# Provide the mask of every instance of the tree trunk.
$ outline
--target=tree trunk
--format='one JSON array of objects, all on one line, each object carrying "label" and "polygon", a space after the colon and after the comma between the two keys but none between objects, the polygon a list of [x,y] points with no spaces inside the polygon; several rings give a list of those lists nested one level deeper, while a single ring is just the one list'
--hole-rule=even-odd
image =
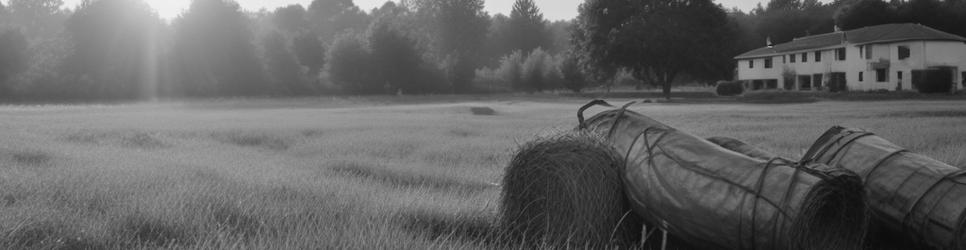
[{"label": "tree trunk", "polygon": [[664,81],[662,84],[662,90],[663,94],[667,101],[671,99],[670,92],[671,94],[671,83],[668,81]]},{"label": "tree trunk", "polygon": [[672,99],[670,95],[673,82],[677,74],[677,71],[672,71],[668,72],[664,72],[659,76],[662,86],[663,94],[667,100],[668,100]]}]

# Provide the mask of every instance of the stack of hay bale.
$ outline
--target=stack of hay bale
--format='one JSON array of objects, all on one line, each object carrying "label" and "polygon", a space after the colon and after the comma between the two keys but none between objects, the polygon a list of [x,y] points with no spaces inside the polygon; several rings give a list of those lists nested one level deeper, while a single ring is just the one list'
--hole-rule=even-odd
[{"label": "stack of hay bale", "polygon": [[[831,131],[819,140],[803,161],[795,162],[731,138],[719,137],[702,139],[624,108],[606,111],[584,120],[581,112],[592,105],[604,103],[597,100],[578,111],[580,126],[575,131],[559,136],[541,139],[523,146],[508,166],[503,188],[502,226],[515,242],[537,247],[596,248],[648,245],[666,247],[668,234],[677,248],[718,249],[865,249],[869,222],[867,202],[875,212],[874,220],[895,232],[914,230],[914,239],[934,247],[962,249],[963,201],[966,194],[961,175],[932,161],[907,153],[895,153],[896,147],[882,152],[864,149],[861,140],[838,140],[841,130]],[[906,169],[905,174],[914,174],[915,183],[935,182],[931,188],[905,187],[892,196],[884,196],[882,191],[897,191],[886,187],[897,177],[876,172],[885,169]],[[925,169],[920,165],[930,165],[934,171],[911,171],[907,169]],[[878,152],[879,163],[861,164],[869,161]],[[657,228],[664,232],[666,237],[653,237]],[[951,196],[959,196],[956,203],[943,202]],[[882,141],[865,143],[882,147]]]}]

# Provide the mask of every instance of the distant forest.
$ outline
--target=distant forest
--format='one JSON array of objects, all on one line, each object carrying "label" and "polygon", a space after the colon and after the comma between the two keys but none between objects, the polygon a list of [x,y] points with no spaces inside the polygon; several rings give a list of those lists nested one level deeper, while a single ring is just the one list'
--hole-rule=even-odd
[{"label": "distant forest", "polygon": [[75,9],[64,8],[62,0],[10,0],[0,6],[0,101],[88,100],[138,100],[156,98],[246,96],[297,96],[359,94],[420,94],[534,92],[557,89],[577,91],[590,87],[618,84],[662,87],[667,93],[673,84],[685,82],[707,83],[732,78],[735,66],[732,56],[766,45],[766,39],[776,44],[805,36],[880,24],[902,22],[918,23],[966,37],[966,0],[838,0],[827,4],[814,0],[773,0],[748,12],[724,8],[710,0],[645,0],[623,1],[587,0],[579,6],[580,15],[572,21],[547,21],[532,0],[516,0],[510,15],[486,13],[483,0],[406,0],[385,3],[382,7],[363,11],[350,0],[313,0],[308,6],[292,5],[272,10],[245,12],[233,0],[193,0],[187,10],[178,17],[165,22],[142,0],[86,0]]}]

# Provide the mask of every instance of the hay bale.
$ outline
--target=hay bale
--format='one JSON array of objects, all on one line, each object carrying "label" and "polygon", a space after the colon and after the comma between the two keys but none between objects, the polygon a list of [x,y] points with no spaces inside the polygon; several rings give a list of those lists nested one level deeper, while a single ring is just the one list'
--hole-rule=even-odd
[{"label": "hay bale", "polygon": [[525,144],[518,151],[507,168],[503,181],[501,216],[501,226],[510,241],[544,247],[583,247],[598,248],[610,245],[628,245],[640,237],[641,219],[630,208],[624,194],[620,169],[624,166],[623,159],[614,149],[603,142],[598,136],[575,132],[536,140]]},{"label": "hay bale", "polygon": [[617,109],[600,113],[580,123],[585,129],[608,135],[608,143],[614,146],[618,152],[626,152],[627,166],[622,169],[625,189],[633,208],[649,224],[662,223],[670,234],[699,249],[862,249],[865,233],[867,212],[859,179],[850,171],[821,164],[803,165],[783,159],[768,161],[744,156],[630,110]]},{"label": "hay bale", "polygon": [[832,249],[855,250],[865,249],[865,239],[867,235],[870,216],[862,183],[861,178],[853,172],[840,168],[835,168],[822,165],[811,165],[821,167],[813,170],[819,171],[824,180],[816,184],[807,194],[801,210],[789,230],[789,249]]},{"label": "hay bale", "polygon": [[774,153],[764,150],[746,143],[737,139],[732,138],[728,137],[711,137],[706,139],[707,140],[722,147],[735,152],[746,155],[750,157],[759,159],[764,160],[769,160],[778,157],[778,155]]},{"label": "hay bale", "polygon": [[[867,205],[864,203],[865,197],[861,180],[856,174],[841,168],[833,168],[823,165],[808,165],[815,171],[826,180],[817,183],[807,194],[800,213],[791,226],[789,235],[790,249],[863,249],[862,241],[857,239],[863,239],[867,231],[868,219]],[[766,161],[780,157],[778,155],[730,137],[712,137],[707,140],[729,150],[754,158]]]}]

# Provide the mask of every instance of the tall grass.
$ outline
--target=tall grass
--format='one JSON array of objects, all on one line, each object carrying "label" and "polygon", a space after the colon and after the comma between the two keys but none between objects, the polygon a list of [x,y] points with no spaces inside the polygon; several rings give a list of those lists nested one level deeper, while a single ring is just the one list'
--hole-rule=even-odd
[{"label": "tall grass", "polygon": [[[218,102],[67,106],[1,106],[0,153],[0,249],[108,248],[113,249],[282,249],[348,248],[355,249],[485,249],[501,247],[494,224],[499,206],[499,180],[513,148],[539,134],[575,126],[574,110],[586,100],[572,99],[532,102],[516,97],[469,103],[457,100],[433,103],[422,100],[397,100],[390,96],[385,99],[279,100],[230,100]],[[829,102],[783,105],[702,104],[698,105],[662,104],[636,105],[633,109],[701,136],[730,136],[761,146],[795,159],[828,127],[836,124],[866,128],[911,149],[961,167],[965,164],[966,130],[961,101],[892,101],[888,102]],[[500,112],[490,116],[474,116],[470,107],[489,107]]]}]

